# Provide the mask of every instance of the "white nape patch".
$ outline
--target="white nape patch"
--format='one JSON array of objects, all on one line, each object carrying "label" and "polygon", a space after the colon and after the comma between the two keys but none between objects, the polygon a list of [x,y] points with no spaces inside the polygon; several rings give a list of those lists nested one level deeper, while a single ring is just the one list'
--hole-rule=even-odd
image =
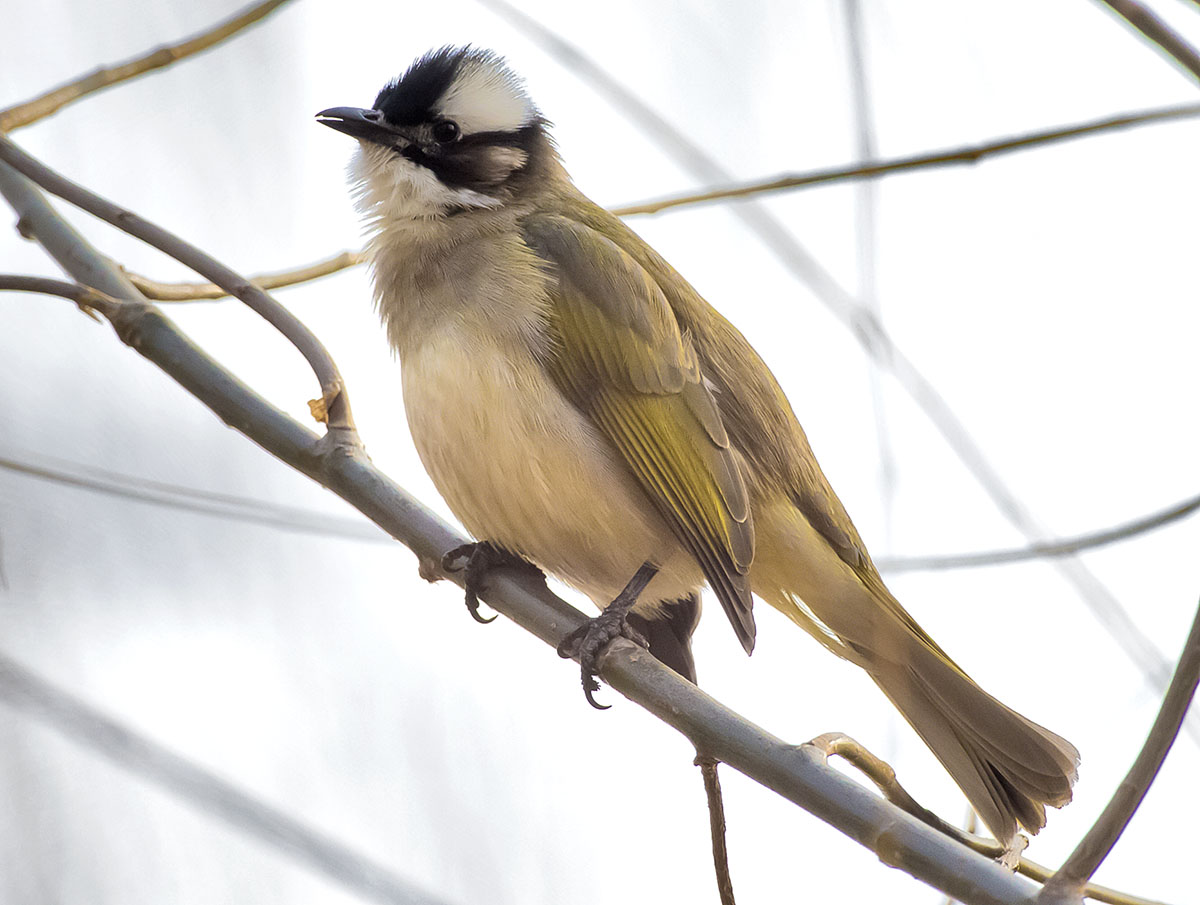
[{"label": "white nape patch", "polygon": [[347,170],[356,207],[369,221],[396,220],[404,221],[438,217],[451,210],[465,208],[494,208],[502,205],[502,200],[467,189],[454,189],[443,184],[430,169],[423,167],[380,145],[360,140],[358,148],[351,157]]},{"label": "white nape patch", "polygon": [[464,134],[495,131],[508,132],[517,130],[532,123],[539,113],[526,93],[520,79],[508,69],[499,58],[489,57],[464,59],[452,84],[437,105],[437,113],[456,122]]}]

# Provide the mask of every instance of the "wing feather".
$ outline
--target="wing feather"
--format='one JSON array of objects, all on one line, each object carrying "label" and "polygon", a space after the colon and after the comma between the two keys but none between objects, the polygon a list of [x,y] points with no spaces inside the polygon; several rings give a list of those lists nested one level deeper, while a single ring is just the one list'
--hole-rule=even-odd
[{"label": "wing feather", "polygon": [[564,393],[606,436],[685,548],[696,558],[747,651],[753,648],[754,630],[748,573],[754,552],[753,527],[745,481],[720,414],[689,336],[682,331],[660,287],[646,270],[605,236],[564,216],[540,215],[526,219],[524,234],[527,244],[547,264],[550,325],[556,339],[547,367]]}]

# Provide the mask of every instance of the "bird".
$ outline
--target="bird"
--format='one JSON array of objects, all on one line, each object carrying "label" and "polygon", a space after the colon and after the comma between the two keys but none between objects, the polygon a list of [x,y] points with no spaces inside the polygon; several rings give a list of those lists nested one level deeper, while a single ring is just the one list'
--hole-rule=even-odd
[{"label": "bird", "polygon": [[503,563],[528,563],[584,593],[602,612],[562,642],[560,654],[578,656],[589,702],[600,652],[618,635],[632,638],[685,678],[697,681],[690,640],[700,615],[700,590],[710,588],[748,655],[755,645],[754,598],[781,611],[832,653],[863,668],[940,761],[992,833],[1007,846],[1045,826],[1047,808],[1069,803],[1080,757],[1075,746],[989,695],[923,630],[886,587],[855,526],[831,487],[780,384],[747,340],[640,236],[577,189],[524,82],[498,54],[481,48],[448,46],[425,53],[379,91],[371,107],[333,107],[316,114],[318,122],[358,140],[348,168],[352,196],[364,220],[375,302],[400,367],[404,409],[419,458],[451,511],[473,537],[467,569],[468,601],[475,616],[481,575]]}]

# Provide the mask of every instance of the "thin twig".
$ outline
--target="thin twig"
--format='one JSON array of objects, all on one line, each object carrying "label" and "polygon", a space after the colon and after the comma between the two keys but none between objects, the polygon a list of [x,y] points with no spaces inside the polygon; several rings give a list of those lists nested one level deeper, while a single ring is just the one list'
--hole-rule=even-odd
[{"label": "thin twig", "polygon": [[807,188],[839,182],[884,176],[930,168],[974,164],[984,159],[1092,135],[1157,123],[1200,117],[1200,104],[1185,104],[1121,115],[995,140],[982,144],[959,147],[856,165],[830,168],[734,184],[720,188],[628,205],[613,210],[619,216],[656,213],[678,207],[746,197],[765,193]]},{"label": "thin twig", "polygon": [[708,806],[714,866],[721,905],[735,905],[735,901],[728,859],[728,851],[726,841],[726,825],[723,802],[723,797],[718,775],[718,761],[714,758],[697,753],[694,764],[700,767],[704,784]]},{"label": "thin twig", "polygon": [[[849,763],[870,780],[888,801],[940,832],[974,848],[971,836],[918,803],[897,780],[894,768],[852,738],[842,733],[832,732],[816,737],[805,745],[819,751],[824,758],[838,756]],[[991,842],[985,854],[992,855],[996,851],[1002,851],[999,843]]]},{"label": "thin twig", "polygon": [[1130,769],[1102,813],[1060,869],[1046,884],[1039,898],[1040,905],[1064,905],[1080,901],[1086,883],[1118,841],[1156,777],[1179,732],[1200,680],[1200,608],[1198,608],[1171,682],[1146,741]]},{"label": "thin twig", "polygon": [[968,568],[1003,564],[1068,555],[1127,540],[1178,521],[1200,510],[1200,494],[1168,508],[1117,526],[1069,538],[1033,544],[1023,548],[965,553],[948,555],[881,559],[875,562],[881,571],[892,573],[913,571]]},{"label": "thin twig", "polygon": [[[272,290],[318,279],[365,262],[365,253],[347,250],[312,264],[286,270],[266,273],[249,277],[249,281],[263,290]],[[229,295],[226,291],[212,283],[198,283],[188,282],[174,283],[158,282],[132,272],[127,272],[128,279],[149,299],[166,302],[179,302],[220,299]]]},{"label": "thin twig", "polygon": [[[1042,883],[1054,873],[1050,869],[1021,857],[1019,851],[1008,851],[996,840],[982,837],[947,822],[918,803],[897,780],[894,769],[855,740],[841,733],[833,732],[815,738],[805,745],[826,757],[839,756],[869,779],[886,799],[907,813],[982,855],[999,860],[1015,868],[1018,873]],[[1088,883],[1084,888],[1085,896],[1110,905],[1163,905],[1163,903],[1143,898],[1095,884]]]},{"label": "thin twig", "polygon": [[321,400],[309,404],[317,418],[342,435],[344,442],[357,443],[347,392],[336,364],[318,338],[290,312],[267,294],[215,259],[168,231],[72,182],[39,162],[5,136],[0,135],[0,158],[36,184],[180,261],[237,297],[279,331],[300,351],[317,376],[322,392]]},{"label": "thin twig", "polygon": [[96,320],[96,310],[110,316],[119,302],[111,297],[83,285],[45,277],[0,274],[0,291],[12,291],[44,294],[58,296],[72,301],[86,314]]},{"label": "thin twig", "polygon": [[389,544],[393,541],[366,520],[341,518],[324,513],[235,495],[202,490],[72,463],[41,453],[36,464],[20,460],[0,450],[0,469],[29,477],[136,502],[300,533],[360,541]]},{"label": "thin twig", "polygon": [[12,131],[53,114],[63,107],[87,95],[194,55],[220,43],[267,16],[289,0],[266,0],[180,43],[160,47],[146,54],[121,64],[97,69],[30,100],[0,111],[0,132]]},{"label": "thin twig", "polygon": [[[931,152],[913,157],[871,162],[739,184],[730,187],[615,208],[613,213],[623,216],[657,212],[692,205],[790,189],[801,190],[833,182],[847,181],[910,172],[924,168],[973,163],[989,157],[1116,130],[1200,116],[1200,103],[1159,108],[1003,139],[984,144]],[[366,261],[362,251],[345,250],[314,264],[253,276],[249,281],[266,290],[286,287],[332,274]],[[213,283],[162,282],[129,272],[127,277],[150,299],[175,302],[209,300],[225,297],[227,293]]]},{"label": "thin twig", "polygon": [[1200,82],[1200,54],[1181,36],[1151,10],[1136,0],[1100,0],[1120,16],[1173,59],[1196,80]]},{"label": "thin twig", "polygon": [[[878,154],[867,62],[867,48],[860,0],[843,0],[842,5],[845,23],[850,89],[855,126],[855,151],[860,164],[876,159]],[[856,251],[859,288],[858,295],[865,309],[882,322],[882,302],[878,289],[878,195],[879,187],[875,180],[865,178],[854,185]],[[890,434],[886,395],[883,384],[883,368],[868,359],[868,379],[878,451],[879,506],[882,517],[882,539],[886,549],[891,546],[898,481],[898,467]]]}]

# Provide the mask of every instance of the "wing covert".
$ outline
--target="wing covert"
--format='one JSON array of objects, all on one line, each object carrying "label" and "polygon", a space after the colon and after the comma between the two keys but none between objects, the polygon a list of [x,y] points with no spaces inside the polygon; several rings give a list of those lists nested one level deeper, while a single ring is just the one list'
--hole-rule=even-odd
[{"label": "wing covert", "polygon": [[602,234],[564,216],[538,215],[525,221],[524,240],[547,265],[550,325],[556,342],[547,367],[563,393],[601,429],[683,545],[695,556],[748,652],[753,646],[754,630],[748,572],[754,553],[753,526],[745,484],[716,403],[700,369],[697,354],[688,335],[682,331],[660,287],[637,262]]}]

